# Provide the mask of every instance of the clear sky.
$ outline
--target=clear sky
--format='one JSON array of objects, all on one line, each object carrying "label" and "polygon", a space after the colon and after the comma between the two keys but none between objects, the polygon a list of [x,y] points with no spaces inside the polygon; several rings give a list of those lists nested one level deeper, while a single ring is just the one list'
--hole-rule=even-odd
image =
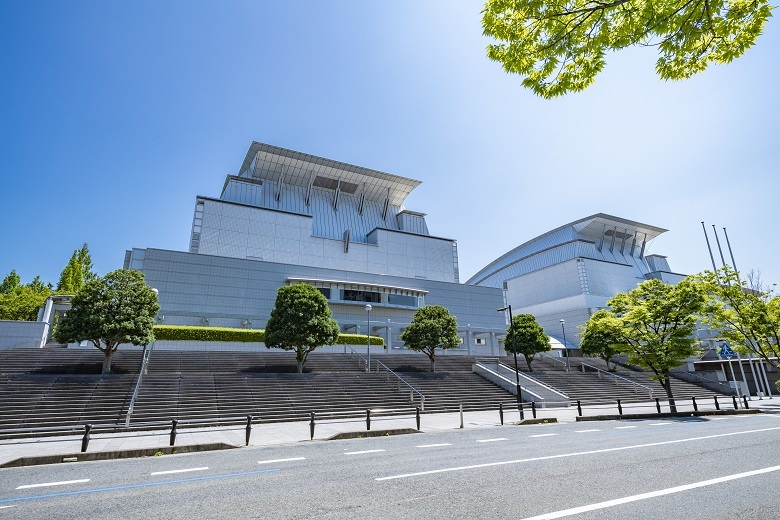
[{"label": "clear sky", "polygon": [[699,221],[727,228],[740,270],[759,269],[765,282],[780,283],[778,212],[780,148],[780,19],[772,18],[756,46],[730,65],[713,67],[687,82],[663,82],[654,74],[655,49],[634,49],[611,55],[596,83],[585,92],[554,100],[539,99],[485,57],[486,38],[481,35],[481,1],[367,1],[79,1],[64,2],[22,1],[0,3],[0,172],[0,277],[15,267],[26,284],[37,274],[54,284],[74,249],[87,241],[99,274],[121,267],[125,250],[137,246],[187,251],[196,195],[218,196],[226,174],[236,174],[251,142],[255,140],[424,181],[407,200],[408,209],[426,212],[431,233],[458,240],[462,281],[508,250],[551,229],[600,211],[668,229],[647,251],[667,256],[673,271],[689,274],[711,267]]}]

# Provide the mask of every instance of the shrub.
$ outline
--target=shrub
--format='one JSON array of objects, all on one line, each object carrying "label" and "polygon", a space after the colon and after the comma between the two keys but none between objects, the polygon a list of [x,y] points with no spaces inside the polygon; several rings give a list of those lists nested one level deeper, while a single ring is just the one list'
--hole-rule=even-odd
[{"label": "shrub", "polygon": [[[156,340],[183,341],[187,340],[196,341],[246,342],[265,342],[265,331],[260,329],[251,329],[216,327],[165,325],[154,325],[154,335]],[[346,334],[342,333],[335,344],[366,345],[366,336],[358,334]],[[371,345],[384,345],[384,339],[378,336],[371,336]]]}]

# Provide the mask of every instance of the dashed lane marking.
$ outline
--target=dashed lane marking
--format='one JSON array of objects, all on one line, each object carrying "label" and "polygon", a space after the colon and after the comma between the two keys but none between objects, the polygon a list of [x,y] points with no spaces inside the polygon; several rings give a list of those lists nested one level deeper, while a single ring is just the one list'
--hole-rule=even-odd
[{"label": "dashed lane marking", "polygon": [[780,466],[770,467],[697,482],[621,498],[568,509],[544,514],[524,519],[526,520],[551,520],[615,506],[638,501],[677,493],[730,481],[773,472],[780,470]]},{"label": "dashed lane marking", "polygon": [[584,433],[597,432],[602,431],[599,429],[588,429],[584,430],[578,430],[574,432],[576,433]]},{"label": "dashed lane marking", "polygon": [[657,423],[651,423],[648,425],[653,426],[666,426],[672,424],[669,422],[659,422]]},{"label": "dashed lane marking", "polygon": [[490,439],[486,439],[476,440],[476,442],[484,443],[487,442],[493,442],[504,441],[509,440],[506,438],[494,438]]},{"label": "dashed lane marking", "polygon": [[90,479],[80,479],[78,480],[64,481],[44,483],[24,485],[19,486],[16,488],[17,490],[24,489],[36,488],[40,487],[59,486],[73,484],[81,483],[85,483],[90,481]]},{"label": "dashed lane marking", "polygon": [[191,468],[172,470],[153,472],[151,474],[152,476],[159,475],[164,475],[182,473],[197,471],[201,471],[208,470],[208,467],[198,467],[196,468]]},{"label": "dashed lane marking", "polygon": [[543,434],[531,435],[528,437],[533,438],[546,437],[553,436],[557,436],[558,434],[553,433],[549,433],[547,434]]},{"label": "dashed lane marking", "polygon": [[416,446],[416,448],[426,448],[437,447],[452,446],[452,444],[450,443],[441,443],[437,444],[433,444],[421,445]]},{"label": "dashed lane marking", "polygon": [[637,427],[635,426],[617,426],[619,427],[615,427],[615,429],[632,429]]},{"label": "dashed lane marking", "polygon": [[383,452],[386,450],[382,449],[376,449],[372,450],[367,450],[351,452],[344,452],[344,455],[355,455],[373,453]]},{"label": "dashed lane marking", "polygon": [[266,460],[258,461],[258,464],[266,464],[283,462],[287,462],[305,460],[305,457],[294,457],[292,458],[278,459],[270,460]]}]

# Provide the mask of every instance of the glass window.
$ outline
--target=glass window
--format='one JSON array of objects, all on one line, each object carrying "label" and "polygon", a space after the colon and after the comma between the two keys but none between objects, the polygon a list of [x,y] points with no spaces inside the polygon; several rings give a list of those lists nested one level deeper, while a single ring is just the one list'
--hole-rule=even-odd
[{"label": "glass window", "polygon": [[400,305],[410,307],[417,307],[417,297],[397,294],[388,294],[388,304],[395,305]]},{"label": "glass window", "polygon": [[366,302],[371,303],[381,303],[381,294],[376,292],[366,291],[352,290],[344,289],[343,292],[342,300],[345,301]]},{"label": "glass window", "polygon": [[318,288],[319,291],[324,295],[326,299],[330,300],[331,294],[331,289],[329,288]]}]

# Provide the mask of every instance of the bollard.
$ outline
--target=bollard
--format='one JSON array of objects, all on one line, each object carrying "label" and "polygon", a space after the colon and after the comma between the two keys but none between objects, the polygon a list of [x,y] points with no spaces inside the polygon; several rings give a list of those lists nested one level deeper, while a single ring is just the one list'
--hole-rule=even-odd
[{"label": "bollard", "polygon": [[315,428],[315,412],[311,412],[310,419],[310,440],[313,440],[314,436]]},{"label": "bollard", "polygon": [[744,394],[743,397],[744,409],[749,409],[749,406],[747,397]]},{"label": "bollard", "polygon": [[503,404],[501,403],[499,403],[499,411],[500,421],[501,425],[504,425],[504,417]]},{"label": "bollard", "polygon": [[582,417],[582,412],[581,401],[579,400],[577,400],[577,406],[578,416]]},{"label": "bollard", "polygon": [[618,398],[617,403],[619,414],[620,415],[622,416],[623,415],[623,411],[620,398],[619,400]]},{"label": "bollard", "polygon": [[720,410],[720,406],[718,401],[718,397],[716,396],[714,396],[714,405],[715,403],[716,410]]},{"label": "bollard", "polygon": [[82,453],[86,453],[90,439],[90,432],[92,428],[92,424],[87,424],[84,426],[85,430],[85,431],[84,435],[82,439],[81,450]]},{"label": "bollard", "polygon": [[657,412],[658,413],[660,414],[661,412],[661,407],[660,403],[659,398],[655,398],[655,400]]},{"label": "bollard", "polygon": [[366,427],[367,431],[370,431],[371,423],[371,413],[370,409],[366,409]]},{"label": "bollard", "polygon": [[462,402],[459,406],[460,420],[460,428],[463,429],[464,427],[463,411],[463,407]]},{"label": "bollard", "polygon": [[172,419],[172,427],[170,435],[170,446],[172,447],[174,446],[177,433],[177,428],[178,420],[174,419],[173,421]]},{"label": "bollard", "polygon": [[252,426],[251,425],[253,418],[251,415],[247,415],[246,420],[247,420],[246,425],[246,446],[250,445],[249,444],[251,433]]},{"label": "bollard", "polygon": [[698,411],[698,406],[696,401],[696,397],[694,396],[692,396],[692,402],[694,410],[694,411]]},{"label": "bollard", "polygon": [[737,399],[735,395],[732,395],[734,409],[737,410],[738,408],[738,404]]},{"label": "bollard", "polygon": [[418,406],[416,409],[416,421],[417,431],[420,431],[421,422],[420,409]]},{"label": "bollard", "polygon": [[521,402],[520,401],[519,408],[520,420],[523,421],[524,421],[524,404]]},{"label": "bollard", "polygon": [[531,405],[532,407],[532,415],[535,420],[537,416],[535,401],[532,401]]}]

